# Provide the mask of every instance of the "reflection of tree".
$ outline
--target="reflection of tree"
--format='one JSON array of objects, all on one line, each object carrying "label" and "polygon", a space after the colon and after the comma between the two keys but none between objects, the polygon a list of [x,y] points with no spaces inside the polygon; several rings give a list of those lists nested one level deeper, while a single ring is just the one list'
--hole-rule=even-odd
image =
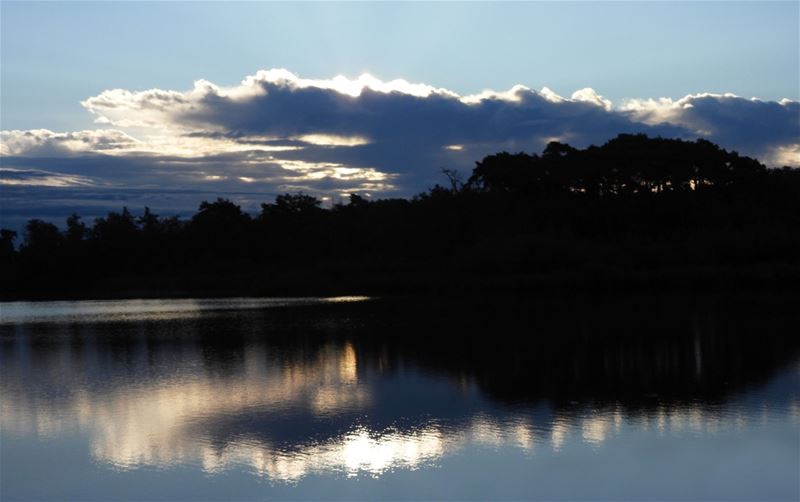
[{"label": "reflection of tree", "polygon": [[[696,303],[660,297],[656,303],[633,301],[599,305],[550,303],[538,306],[460,304],[460,309],[414,303],[374,302],[227,312],[196,312],[190,317],[92,323],[75,321],[28,326],[20,337],[15,326],[0,325],[5,345],[0,355],[0,422],[4,431],[53,437],[79,430],[89,434],[94,458],[121,468],[200,463],[207,472],[219,472],[243,464],[272,479],[294,481],[308,474],[331,471],[378,474],[397,468],[416,468],[469,445],[559,450],[576,441],[596,447],[618,434],[621,426],[664,433],[707,433],[740,427],[763,419],[763,408],[752,408],[738,393],[759,383],[797,356],[797,339],[786,335],[796,323],[797,312],[775,298],[698,308]],[[777,414],[798,409],[795,391],[765,398]],[[469,397],[475,387],[515,406],[498,408]],[[664,326],[661,313],[673,311],[673,320]],[[456,337],[432,336],[439,330],[452,330]],[[443,377],[454,384],[448,388],[432,384]],[[380,383],[395,382],[390,393]],[[703,372],[693,372],[700,357]]]}]

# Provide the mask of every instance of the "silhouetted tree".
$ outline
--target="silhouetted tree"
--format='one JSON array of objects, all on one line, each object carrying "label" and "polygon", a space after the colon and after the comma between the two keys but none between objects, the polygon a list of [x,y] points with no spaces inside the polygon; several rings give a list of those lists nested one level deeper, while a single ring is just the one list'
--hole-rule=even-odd
[{"label": "silhouetted tree", "polygon": [[296,194],[285,194],[277,196],[275,202],[271,204],[262,204],[262,218],[269,218],[273,216],[298,215],[302,214],[306,215],[315,213],[320,209],[321,201],[312,196],[301,193]]},{"label": "silhouetted tree", "polygon": [[137,222],[143,232],[148,233],[153,233],[157,231],[159,224],[159,220],[158,215],[152,213],[149,207],[145,206],[143,215],[137,218]]},{"label": "silhouetted tree", "polygon": [[800,169],[769,169],[754,159],[725,150],[705,140],[687,141],[621,134],[604,145],[578,149],[562,143],[550,142],[541,154],[500,152],[478,161],[465,184],[454,170],[442,170],[447,181],[409,199],[369,199],[353,193],[347,202],[325,210],[318,198],[304,193],[278,195],[274,202],[261,204],[261,213],[254,219],[229,199],[202,202],[191,220],[159,217],[148,208],[137,218],[126,208],[97,219],[90,230],[73,214],[62,234],[54,225],[36,219],[28,222],[20,251],[14,251],[12,234],[3,234],[4,293],[8,297],[57,294],[59,288],[119,290],[121,284],[143,289],[147,280],[188,291],[222,288],[228,291],[282,294],[298,290],[315,294],[359,290],[403,292],[444,288],[460,290],[491,288],[549,288],[576,283],[597,284],[616,289],[620,284],[707,283],[800,285]]},{"label": "silhouetted tree", "polygon": [[13,261],[15,253],[14,241],[17,236],[17,232],[4,228],[0,230],[0,262],[5,266],[10,266]]},{"label": "silhouetted tree", "polygon": [[112,243],[117,247],[127,244],[133,239],[137,231],[137,226],[134,218],[127,207],[123,207],[122,213],[111,212],[104,218],[96,218],[92,231],[96,240]]},{"label": "silhouetted tree", "polygon": [[199,256],[209,260],[217,256],[226,260],[243,256],[249,252],[248,240],[250,235],[247,231],[251,221],[250,216],[242,211],[240,206],[226,199],[220,198],[213,202],[204,201],[200,204],[198,213],[193,216],[188,228],[193,236],[193,251]]},{"label": "silhouetted tree", "polygon": [[42,255],[50,253],[55,253],[62,240],[61,235],[57,227],[53,224],[37,219],[31,219],[26,225],[25,230],[23,247],[25,251],[33,254]]},{"label": "silhouetted tree", "polygon": [[366,206],[369,202],[368,200],[361,196],[357,194],[350,194],[349,199],[349,206],[356,208],[362,208]]},{"label": "silhouetted tree", "polygon": [[81,217],[74,213],[66,219],[66,223],[67,227],[64,236],[66,241],[72,244],[76,244],[84,240],[88,233],[86,225],[81,221]]}]

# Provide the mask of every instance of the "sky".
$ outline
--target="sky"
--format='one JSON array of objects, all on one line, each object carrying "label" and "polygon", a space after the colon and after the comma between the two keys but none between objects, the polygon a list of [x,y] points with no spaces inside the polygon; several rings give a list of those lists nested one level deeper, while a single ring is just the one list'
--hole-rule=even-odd
[{"label": "sky", "polygon": [[800,2],[473,2],[411,3],[15,2],[0,1],[0,225],[16,228],[33,216],[57,222],[73,211],[91,217],[128,204],[135,212],[146,204],[164,214],[190,214],[204,198],[229,197],[251,210],[282,192],[306,191],[332,202],[353,192],[372,197],[411,196],[442,180],[442,167],[469,172],[475,161],[500,150],[538,152],[551,140],[582,147],[602,143],[620,133],[641,133],[687,139],[705,138],[774,166],[800,164]]}]

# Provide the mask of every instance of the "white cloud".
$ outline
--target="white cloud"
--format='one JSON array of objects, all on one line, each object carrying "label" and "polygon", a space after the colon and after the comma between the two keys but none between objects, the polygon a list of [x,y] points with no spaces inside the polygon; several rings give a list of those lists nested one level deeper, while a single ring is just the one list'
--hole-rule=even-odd
[{"label": "white cloud", "polygon": [[523,85],[516,85],[507,91],[503,91],[485,90],[477,94],[460,97],[456,96],[462,103],[476,105],[488,100],[498,100],[518,103],[522,101],[522,96],[527,93],[536,93],[529,88]]},{"label": "white cloud", "polygon": [[81,105],[91,113],[97,116],[95,122],[129,128],[136,127],[161,128],[170,123],[170,118],[178,109],[191,109],[193,98],[205,92],[211,92],[210,88],[206,87],[198,88],[202,82],[197,81],[194,90],[187,93],[154,89],[135,92],[123,89],[111,89],[82,101]]},{"label": "white cloud", "polygon": [[704,94],[688,95],[677,100],[668,97],[640,99],[631,99],[626,101],[619,107],[620,111],[631,113],[636,120],[652,125],[664,123],[676,123],[691,126],[691,121],[687,121],[684,112],[693,108],[692,100],[703,98],[709,98],[717,100],[728,99],[742,99],[731,93],[722,94],[702,93]]},{"label": "white cloud", "polygon": [[579,101],[593,104],[611,112],[612,107],[612,102],[609,100],[604,98],[593,89],[589,87],[575,91],[570,98],[575,101]]},{"label": "white cloud", "polygon": [[433,94],[438,94],[456,97],[456,94],[449,90],[419,83],[413,83],[400,79],[384,82],[369,74],[365,73],[354,79],[339,75],[331,79],[307,79],[301,78],[285,69],[260,70],[253,76],[249,76],[244,79],[239,87],[229,90],[230,95],[248,95],[247,89],[263,89],[265,84],[270,85],[284,86],[296,89],[313,88],[332,90],[353,97],[358,97],[366,89],[384,93],[397,92],[419,97],[427,97]]},{"label": "white cloud", "polygon": [[106,152],[121,149],[128,149],[137,145],[138,141],[123,131],[111,129],[101,130],[88,130],[62,133],[58,133],[45,129],[23,131],[13,130],[0,132],[0,155],[9,156],[13,155],[48,156],[78,153]]}]

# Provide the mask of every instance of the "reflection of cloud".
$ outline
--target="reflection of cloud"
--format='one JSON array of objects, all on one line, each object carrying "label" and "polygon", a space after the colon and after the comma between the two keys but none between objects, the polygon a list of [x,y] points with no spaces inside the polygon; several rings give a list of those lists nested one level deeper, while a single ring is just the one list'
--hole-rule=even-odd
[{"label": "reflection of cloud", "polygon": [[[226,420],[255,413],[262,417],[292,421],[300,409],[306,409],[314,417],[331,417],[367,413],[373,399],[373,390],[358,378],[356,352],[350,344],[325,346],[314,359],[285,365],[260,349],[246,352],[240,374],[227,376],[195,375],[159,377],[147,384],[122,386],[106,392],[81,388],[65,400],[48,400],[12,380],[6,367],[0,399],[0,425],[5,433],[53,438],[79,431],[89,432],[91,453],[98,460],[120,469],[198,464],[209,474],[243,466],[272,480],[294,482],[309,474],[337,472],[352,476],[362,473],[375,476],[394,469],[417,469],[443,457],[471,447],[516,448],[530,453],[544,440],[555,453],[575,446],[574,439],[596,448],[629,429],[648,430],[655,426],[661,434],[714,434],[725,428],[742,429],[754,418],[735,405],[725,414],[695,406],[660,406],[652,411],[625,417],[619,408],[575,410],[551,416],[530,415],[525,412],[508,413],[501,418],[482,413],[448,425],[434,418],[423,420],[410,427],[356,425],[318,441],[301,429],[300,438],[287,445],[281,437],[269,437],[256,427],[221,439],[210,432]],[[800,419],[796,401],[790,403],[789,416],[796,424]],[[184,357],[201,357],[186,352]]]},{"label": "reflection of cloud", "polygon": [[555,451],[560,451],[569,433],[570,428],[568,423],[563,419],[558,419],[553,422],[550,433],[552,449]]},{"label": "reflection of cloud", "polygon": [[612,424],[608,419],[608,417],[598,413],[584,419],[581,426],[583,440],[591,444],[600,444],[605,441]]},{"label": "reflection of cloud", "polygon": [[20,394],[10,402],[7,391],[2,394],[2,429],[48,436],[56,436],[66,430],[87,429],[92,433],[92,452],[95,457],[118,467],[129,468],[146,465],[163,467],[179,463],[188,463],[210,455],[203,440],[194,436],[198,432],[193,428],[242,413],[257,411],[272,414],[281,414],[292,408],[307,407],[313,415],[325,414],[329,415],[366,407],[370,399],[369,390],[358,384],[357,363],[352,345],[340,347],[328,346],[323,348],[314,360],[285,366],[260,350],[248,351],[242,374],[223,378],[208,376],[204,378],[178,377],[158,380],[148,385],[119,388],[107,394],[93,395],[84,390],[77,392],[59,409],[31,396]]},{"label": "reflection of cloud", "polygon": [[312,443],[290,452],[277,449],[262,441],[242,441],[231,444],[218,451],[207,445],[201,447],[200,457],[203,469],[207,472],[215,473],[222,472],[236,465],[245,465],[259,475],[286,482],[294,482],[311,473],[332,472],[342,472],[349,476],[365,473],[377,476],[391,469],[415,469],[445,454],[444,435],[435,427],[428,427],[405,432],[391,431],[377,435],[362,426],[322,443]]},{"label": "reflection of cloud", "polygon": [[[448,416],[436,416],[414,401],[416,391],[425,397],[429,381],[416,374],[404,382],[405,374],[389,384],[369,371],[374,366],[360,359],[360,351],[348,341],[309,345],[300,343],[290,352],[256,342],[236,346],[232,360],[222,344],[220,364],[210,363],[208,346],[190,343],[165,342],[164,351],[153,351],[149,337],[136,338],[121,354],[96,341],[105,330],[104,324],[72,334],[75,320],[103,311],[112,316],[114,331],[128,320],[169,325],[173,315],[197,315],[197,311],[230,307],[263,308],[265,299],[234,299],[226,300],[173,300],[160,306],[158,301],[85,302],[36,304],[41,315],[24,317],[25,304],[9,304],[16,320],[60,322],[45,325],[66,336],[49,337],[40,347],[26,335],[27,325],[11,322],[2,326],[13,342],[3,346],[0,374],[0,424],[3,434],[55,438],[78,434],[88,437],[91,455],[100,462],[118,469],[164,468],[195,464],[211,474],[243,467],[271,480],[295,482],[310,474],[380,475],[394,469],[414,469],[431,465],[443,457],[477,448],[512,449],[530,454],[558,454],[586,446],[600,448],[630,432],[651,431],[660,435],[712,435],[778,418],[800,424],[796,395],[775,407],[754,407],[743,397],[721,406],[657,404],[645,410],[626,412],[622,406],[573,406],[555,411],[547,403],[501,411],[482,405],[477,412],[470,402],[447,402]],[[334,303],[360,300],[346,297],[326,300]],[[85,345],[75,347],[75,334],[83,338]],[[401,389],[401,397],[383,394]],[[475,383],[461,380],[455,384],[469,386]],[[462,396],[469,393],[455,392],[447,396]],[[79,313],[68,306],[81,305]]]}]

